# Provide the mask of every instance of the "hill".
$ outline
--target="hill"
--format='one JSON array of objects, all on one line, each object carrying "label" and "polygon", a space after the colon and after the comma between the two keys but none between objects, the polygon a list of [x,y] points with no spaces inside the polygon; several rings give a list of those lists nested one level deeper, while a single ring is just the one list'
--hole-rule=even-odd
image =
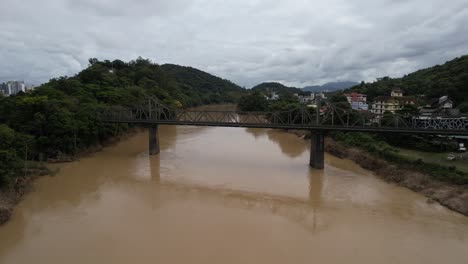
[{"label": "hill", "polygon": [[457,105],[464,105],[468,104],[468,55],[466,55],[447,62],[442,65],[437,65],[431,68],[423,69],[407,75],[401,78],[391,78],[387,77],[381,78],[377,81],[372,83],[362,83],[349,89],[368,94],[369,100],[373,100],[376,96],[389,95],[392,89],[398,87],[402,89],[406,95],[414,96],[417,95],[423,95],[427,98],[435,98],[447,95]]},{"label": "hill", "polygon": [[245,90],[230,82],[193,68],[171,65],[160,66],[145,59],[139,58],[130,62],[90,59],[88,67],[73,77],[62,77],[53,79],[37,88],[31,93],[22,93],[7,97],[0,96],[0,188],[11,182],[19,175],[24,175],[24,156],[29,160],[68,160],[75,155],[93,146],[100,145],[111,137],[117,136],[128,129],[130,125],[120,124],[105,124],[98,119],[98,112],[113,105],[128,105],[150,96],[156,96],[167,104],[182,107],[213,103],[234,102]]},{"label": "hill", "polygon": [[303,88],[302,90],[306,92],[333,92],[335,91],[349,88],[359,84],[360,83],[349,81],[345,81],[341,82],[333,82],[327,83],[323,85],[309,86]]},{"label": "hill", "polygon": [[288,87],[282,84],[275,82],[267,82],[260,84],[252,88],[253,91],[264,92],[276,92],[280,94],[286,94],[284,93],[290,94],[297,93],[301,93],[302,91],[301,89],[293,87]]},{"label": "hill", "polygon": [[[138,87],[148,92],[169,103],[176,101],[185,107],[206,104],[232,102],[236,102],[244,90],[244,89],[227,80],[225,80],[194,68],[169,64],[161,66],[148,60],[139,57],[137,60],[126,62],[116,60],[112,62],[108,61],[99,61],[95,59],[90,59],[90,66],[79,73],[74,77],[62,79],[62,81],[72,81],[79,82],[86,85],[97,85],[101,87],[125,88],[134,87]],[[42,86],[50,86],[51,82]]]},{"label": "hill", "polygon": [[[244,89],[228,80],[223,79],[218,77],[194,68],[170,64],[165,64],[161,66],[162,71],[169,77],[176,81],[179,88],[183,90],[185,94],[188,94],[190,98],[198,98],[197,100],[201,102],[206,101],[211,102],[233,102],[237,101],[245,90]],[[204,95],[208,95],[204,97],[199,97]]]}]

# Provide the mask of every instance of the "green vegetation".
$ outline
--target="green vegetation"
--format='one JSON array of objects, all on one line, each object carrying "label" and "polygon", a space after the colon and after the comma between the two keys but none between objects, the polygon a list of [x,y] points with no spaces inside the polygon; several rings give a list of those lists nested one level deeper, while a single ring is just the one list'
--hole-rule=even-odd
[{"label": "green vegetation", "polygon": [[273,82],[267,82],[258,85],[252,88],[253,91],[256,91],[264,93],[268,93],[275,92],[281,95],[299,93],[303,92],[301,89],[293,87],[288,87],[279,83]]},{"label": "green vegetation", "polygon": [[363,83],[349,89],[364,93],[368,95],[368,100],[372,101],[375,97],[383,95],[390,95],[391,90],[396,87],[402,88],[407,96],[423,95],[428,98],[436,98],[447,95],[454,101],[455,105],[462,105],[463,110],[466,114],[468,111],[468,55],[449,61],[444,64],[425,69],[406,75],[402,78],[395,79],[387,77],[382,78],[378,81],[371,83]]},{"label": "green vegetation", "polygon": [[346,97],[342,95],[338,94],[336,94],[331,97],[329,101],[333,104],[338,108],[343,109],[351,109],[351,106],[348,101]]},{"label": "green vegetation", "polygon": [[456,168],[465,173],[468,173],[468,153],[454,153],[456,159],[452,161],[447,159],[448,153],[439,153],[415,150],[403,148],[397,148],[400,154],[410,159],[414,160],[421,159],[426,162],[430,163],[439,164],[449,167],[452,166],[456,166]]},{"label": "green vegetation", "polygon": [[329,135],[334,139],[348,146],[362,149],[378,156],[390,162],[393,162],[404,168],[420,171],[438,180],[458,184],[468,184],[468,172],[459,169],[455,166],[442,165],[439,163],[433,163],[434,160],[424,160],[420,158],[409,157],[406,153],[402,154],[399,149],[391,146],[386,142],[380,139],[378,135],[356,132],[345,133],[339,132],[334,132]]},{"label": "green vegetation", "polygon": [[286,111],[297,108],[301,106],[301,103],[297,100],[298,99],[290,94],[286,94],[282,96],[281,96],[279,100],[275,100],[270,102],[269,109],[271,111]]},{"label": "green vegetation", "polygon": [[19,146],[22,144],[18,140],[22,139],[12,129],[5,125],[0,124],[0,186],[8,182],[20,172],[22,163],[20,158],[21,150],[25,150],[24,146]]},{"label": "green vegetation", "polygon": [[185,105],[193,106],[194,105],[222,103],[236,103],[245,90],[237,85],[229,81],[212,75],[194,68],[170,64],[161,65],[161,68],[166,74],[170,78],[176,82],[173,86],[180,88],[182,92],[175,95],[175,97],[187,102]]},{"label": "green vegetation", "polygon": [[242,96],[239,101],[238,105],[238,109],[242,111],[264,111],[268,110],[269,106],[269,104],[267,100],[263,94],[257,91],[252,92],[252,93]]},{"label": "green vegetation", "polygon": [[397,134],[393,134],[383,134],[379,135],[379,139],[387,142],[391,145],[398,147],[399,146],[404,146],[407,148],[419,150],[429,152],[439,153],[455,151],[458,149],[458,143],[450,137],[442,137],[431,135],[417,135]]},{"label": "green vegetation", "polygon": [[461,113],[468,114],[468,101],[467,101],[463,103],[458,106],[458,110],[459,109]]},{"label": "green vegetation", "polygon": [[301,105],[297,99],[297,98],[289,94],[285,94],[281,96],[279,100],[274,100],[268,101],[265,97],[264,93],[258,92],[260,91],[255,90],[241,97],[238,104],[238,109],[241,111],[285,111],[297,108]]},{"label": "green vegetation", "polygon": [[42,161],[50,159],[66,160],[91,146],[102,144],[108,138],[119,135],[128,129],[128,125],[104,124],[96,116],[100,110],[112,105],[129,105],[147,96],[156,96],[169,105],[183,107],[214,103],[234,102],[244,93],[243,89],[230,82],[192,68],[170,65],[160,66],[142,58],[127,63],[119,60],[109,61],[89,60],[89,67],[72,77],[64,77],[53,79],[30,93],[7,97],[0,97],[0,187],[10,182],[23,171],[24,160],[37,160]]},{"label": "green vegetation", "polygon": [[[468,55],[447,62],[442,65],[438,65],[430,68],[417,71],[400,78],[395,79],[387,77],[381,78],[377,81],[372,83],[362,83],[349,89],[350,90],[367,94],[369,101],[373,101],[377,96],[389,96],[392,90],[397,87],[402,89],[407,96],[412,96],[420,104],[424,102],[428,103],[432,99],[447,95],[454,103],[461,113],[468,114]],[[380,139],[385,141],[394,146],[404,146],[412,149],[433,152],[446,152],[456,150],[456,142],[445,138],[439,138],[432,136],[412,135],[414,136],[391,134],[380,135]],[[398,114],[410,116],[420,113],[416,105],[406,105]],[[391,118],[391,113],[386,113],[383,118]]]}]

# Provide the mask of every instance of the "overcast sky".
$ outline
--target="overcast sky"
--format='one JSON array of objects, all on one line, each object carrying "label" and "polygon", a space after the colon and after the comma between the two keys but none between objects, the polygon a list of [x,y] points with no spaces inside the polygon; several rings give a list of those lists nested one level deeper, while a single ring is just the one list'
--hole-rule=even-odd
[{"label": "overcast sky", "polygon": [[398,77],[418,69],[438,64],[468,53],[468,0],[289,0],[285,1],[273,0],[44,0],[0,0],[0,81],[15,79],[37,84],[45,82],[52,78],[65,75],[72,76],[88,65],[88,58],[131,60],[141,56],[158,63],[173,63],[195,67],[227,79],[248,88],[263,81],[279,81],[288,85],[301,86],[342,80],[369,81],[382,76]]}]

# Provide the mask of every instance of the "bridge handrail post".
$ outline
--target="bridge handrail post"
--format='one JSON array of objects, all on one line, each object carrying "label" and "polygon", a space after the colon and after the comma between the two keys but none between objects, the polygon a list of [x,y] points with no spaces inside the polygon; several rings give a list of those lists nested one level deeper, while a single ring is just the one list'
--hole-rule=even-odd
[{"label": "bridge handrail post", "polygon": [[149,111],[148,117],[151,121],[152,119],[152,113],[151,104],[151,100],[152,99],[148,98],[148,113]]},{"label": "bridge handrail post", "polygon": [[320,97],[317,97],[316,100],[316,125],[318,126],[320,123],[320,108],[321,102]]},{"label": "bridge handrail post", "polygon": [[347,113],[347,120],[346,127],[349,127],[350,118],[350,114],[348,110]]}]

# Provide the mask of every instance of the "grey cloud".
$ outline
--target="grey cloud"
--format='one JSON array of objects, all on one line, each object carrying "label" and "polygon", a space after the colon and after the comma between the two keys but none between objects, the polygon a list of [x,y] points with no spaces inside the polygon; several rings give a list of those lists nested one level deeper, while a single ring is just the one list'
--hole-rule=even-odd
[{"label": "grey cloud", "polygon": [[132,0],[67,0],[66,3],[73,10],[93,13],[100,16],[121,17],[131,17],[132,19],[139,18],[144,18],[148,16],[155,15],[165,16],[177,12],[184,8],[189,2],[189,0],[173,0],[169,1],[163,0],[140,0],[136,1]]},{"label": "grey cloud", "polygon": [[394,0],[330,0],[326,1],[310,0],[293,0],[285,1],[263,0],[212,1],[206,0],[41,0],[1,0],[0,9],[9,11],[0,17],[0,81],[11,79],[23,79],[29,83],[40,83],[61,75],[73,75],[86,66],[88,58],[131,60],[141,55],[159,63],[174,63],[193,66],[248,87],[264,81],[280,81],[289,85],[302,86],[340,80],[370,81],[382,76],[399,76],[423,67],[428,67],[467,53],[468,49],[468,3],[464,0],[414,0],[410,1]]}]

